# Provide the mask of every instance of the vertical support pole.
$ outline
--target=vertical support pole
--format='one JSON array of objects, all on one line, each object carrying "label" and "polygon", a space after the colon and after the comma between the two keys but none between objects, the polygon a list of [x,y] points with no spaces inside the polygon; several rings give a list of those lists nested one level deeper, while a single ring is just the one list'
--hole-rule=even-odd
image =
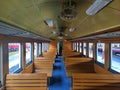
[{"label": "vertical support pole", "polygon": [[26,67],[26,45],[24,41],[22,44],[22,65],[23,73],[25,71]]},{"label": "vertical support pole", "polygon": [[109,63],[110,57],[109,59],[110,55],[109,57],[110,50],[110,46],[109,43],[105,43],[105,53],[104,51],[105,57],[105,68],[107,71],[109,67]]},{"label": "vertical support pole", "polygon": [[80,52],[80,42],[78,40],[78,52]]},{"label": "vertical support pole", "polygon": [[32,54],[32,58],[31,56],[33,62],[34,60],[34,48],[35,50],[34,42],[32,42],[31,45],[32,53],[31,51]]},{"label": "vertical support pole", "polygon": [[41,45],[40,49],[41,47],[40,53],[41,58],[43,55],[43,51],[42,53],[43,49],[42,42],[40,43]]},{"label": "vertical support pole", "polygon": [[36,48],[37,46],[37,53],[36,51],[37,54],[37,58],[39,54],[39,45],[40,44],[36,43],[37,44]]},{"label": "vertical support pole", "polygon": [[8,52],[9,54],[8,49],[8,43],[7,42],[3,42],[2,44],[1,42],[1,54],[2,58],[1,56],[2,63],[1,61],[2,65],[2,78],[3,76],[2,80],[2,84],[4,87],[5,83],[5,80],[6,74],[10,73],[9,72],[9,65],[8,67],[9,63],[9,61],[8,57],[9,59]]},{"label": "vertical support pole", "polygon": [[86,44],[86,56],[89,57],[89,46],[87,41]]}]

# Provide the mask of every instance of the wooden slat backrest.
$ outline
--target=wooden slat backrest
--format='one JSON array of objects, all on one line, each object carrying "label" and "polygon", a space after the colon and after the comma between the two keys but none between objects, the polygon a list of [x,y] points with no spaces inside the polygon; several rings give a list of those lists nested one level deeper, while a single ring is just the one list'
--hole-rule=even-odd
[{"label": "wooden slat backrest", "polygon": [[79,55],[81,53],[72,51],[64,50],[62,52],[63,57],[67,57],[75,55]]},{"label": "wooden slat backrest", "polygon": [[43,68],[53,69],[53,64],[45,62],[40,62],[42,63],[34,63],[34,69],[45,69]]},{"label": "wooden slat backrest", "polygon": [[49,59],[47,58],[48,59],[44,58],[41,59],[38,58],[34,60],[34,62],[38,62],[38,63],[43,61],[44,62],[49,62],[54,63],[55,60],[53,59]]},{"label": "wooden slat backrest", "polygon": [[42,60],[54,60],[56,58],[48,57],[38,57],[35,59]]},{"label": "wooden slat backrest", "polygon": [[67,58],[69,57],[65,58],[64,63],[65,61],[65,66],[67,74],[67,75],[71,77],[72,73],[94,73],[94,62],[91,58],[83,57],[73,57],[69,58],[71,57]]},{"label": "wooden slat backrest", "polygon": [[29,74],[7,74],[6,79],[6,90],[47,90],[47,74],[42,73],[42,74],[35,73],[31,73]]},{"label": "wooden slat backrest", "polygon": [[53,65],[53,61],[47,60],[35,60],[34,63],[34,72],[37,73],[47,73],[47,76],[50,77],[52,76]]},{"label": "wooden slat backrest", "polygon": [[79,58],[65,58],[65,61],[64,61],[66,65],[69,65],[78,63],[82,62],[80,63],[84,62],[88,62],[92,60],[91,58],[81,57]]},{"label": "wooden slat backrest", "polygon": [[88,89],[95,90],[120,90],[120,75],[114,74],[116,75],[112,74],[113,75],[109,74],[99,74],[93,73],[95,74],[91,73],[80,74],[78,73],[73,73],[72,75],[73,83],[72,81],[73,85],[73,89],[71,90],[86,90],[84,89],[90,90]]},{"label": "wooden slat backrest", "polygon": [[36,60],[34,63],[34,68],[36,69],[40,69],[44,68],[53,69],[53,62],[48,61]]}]

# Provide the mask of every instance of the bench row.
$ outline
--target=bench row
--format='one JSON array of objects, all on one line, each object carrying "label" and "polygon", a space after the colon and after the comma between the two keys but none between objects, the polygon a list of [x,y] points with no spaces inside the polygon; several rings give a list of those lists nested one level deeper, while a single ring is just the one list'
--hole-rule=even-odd
[{"label": "bench row", "polygon": [[48,83],[47,78],[47,74],[43,73],[39,74],[40,73],[31,73],[27,74],[7,74],[6,77],[6,81],[5,90],[48,90],[47,85],[47,81]]},{"label": "bench row", "polygon": [[114,74],[110,75],[112,74],[105,74],[91,73],[81,73],[83,74],[77,73],[73,73],[72,76],[72,88],[70,89],[75,90],[120,90],[120,75]]}]

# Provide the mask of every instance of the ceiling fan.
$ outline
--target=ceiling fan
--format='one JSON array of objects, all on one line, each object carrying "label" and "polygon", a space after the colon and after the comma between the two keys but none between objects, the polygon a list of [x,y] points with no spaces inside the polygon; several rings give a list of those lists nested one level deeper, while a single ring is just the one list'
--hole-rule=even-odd
[{"label": "ceiling fan", "polygon": [[69,29],[69,32],[73,32],[74,30],[75,29],[71,27],[71,28],[66,26],[67,23],[65,22],[70,22],[71,21],[76,17],[77,13],[75,9],[76,7],[76,2],[72,0],[68,0],[66,1],[67,0],[63,1],[62,8],[62,10],[60,14],[56,20],[56,26],[54,26],[52,19],[47,19],[44,21],[46,25],[53,28],[54,29],[59,30],[57,31],[53,30],[55,31],[51,31],[52,36],[53,35],[56,35],[58,37],[66,37],[69,35],[64,31],[67,29]]},{"label": "ceiling fan", "polygon": [[69,22],[73,20],[76,16],[77,15],[76,6],[76,2],[72,0],[67,0],[69,1],[63,2],[63,6],[62,10],[60,14],[60,18],[64,21]]}]

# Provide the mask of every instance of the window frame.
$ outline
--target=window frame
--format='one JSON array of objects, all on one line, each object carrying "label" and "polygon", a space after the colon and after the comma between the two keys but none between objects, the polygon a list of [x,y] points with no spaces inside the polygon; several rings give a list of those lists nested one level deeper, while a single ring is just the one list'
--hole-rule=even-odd
[{"label": "window frame", "polygon": [[[94,55],[93,51],[93,47],[94,43],[90,42],[88,44],[88,56],[89,58],[93,58],[93,53]],[[92,57],[90,57],[90,53],[89,55],[90,49],[90,44],[92,44]]]},{"label": "window frame", "polygon": [[[32,62],[32,43],[30,42],[26,42],[25,45],[25,54],[26,52],[26,44],[29,43],[30,43],[30,49],[31,47],[30,52],[31,55],[30,56],[31,60],[27,63],[27,57],[26,59],[25,57],[26,62],[26,66],[29,66]],[[25,56],[26,57],[26,53]]]},{"label": "window frame", "polygon": [[73,42],[73,49],[75,52],[75,42]]},{"label": "window frame", "polygon": [[[97,45],[99,42],[98,43],[96,43],[96,56],[95,56],[96,59],[95,59],[95,63],[98,64],[99,66],[104,67],[105,64],[105,57],[104,57],[104,63],[99,62],[97,59],[97,53],[99,52],[97,50],[99,50],[97,49]],[[100,42],[101,43],[104,44],[104,51],[105,51],[105,43],[104,42]],[[105,55],[105,52],[104,52]],[[106,56],[104,55],[104,56]]]},{"label": "window frame", "polygon": [[79,51],[81,54],[82,50],[82,43],[80,41],[79,46]]},{"label": "window frame", "polygon": [[[20,68],[19,68],[15,71],[11,73],[19,73],[23,70],[22,63],[22,43],[18,42],[9,42],[8,45],[9,47],[9,43],[18,43],[20,46],[20,52],[19,50],[20,54],[19,52],[20,56]],[[9,61],[9,55],[8,56],[8,63]],[[9,49],[8,52],[9,53]],[[10,72],[9,71],[9,73],[10,73]]]},{"label": "window frame", "polygon": [[[85,42],[83,42],[83,55],[85,55],[86,57],[87,53],[87,43]],[[84,50],[84,44],[86,48],[84,53]]]},{"label": "window frame", "polygon": [[116,44],[114,43],[110,43],[109,46],[109,51],[110,49],[109,56],[110,60],[109,61],[109,66],[108,70],[113,73],[116,74],[120,74],[120,72],[116,71],[117,70],[112,69],[112,44]]},{"label": "window frame", "polygon": [[[35,50],[35,46],[34,46],[34,58],[37,58],[38,57],[38,43],[37,42],[34,42],[34,45],[36,43],[36,50]],[[36,53],[36,56],[35,56],[35,53]],[[35,52],[35,51],[37,51]]]}]

